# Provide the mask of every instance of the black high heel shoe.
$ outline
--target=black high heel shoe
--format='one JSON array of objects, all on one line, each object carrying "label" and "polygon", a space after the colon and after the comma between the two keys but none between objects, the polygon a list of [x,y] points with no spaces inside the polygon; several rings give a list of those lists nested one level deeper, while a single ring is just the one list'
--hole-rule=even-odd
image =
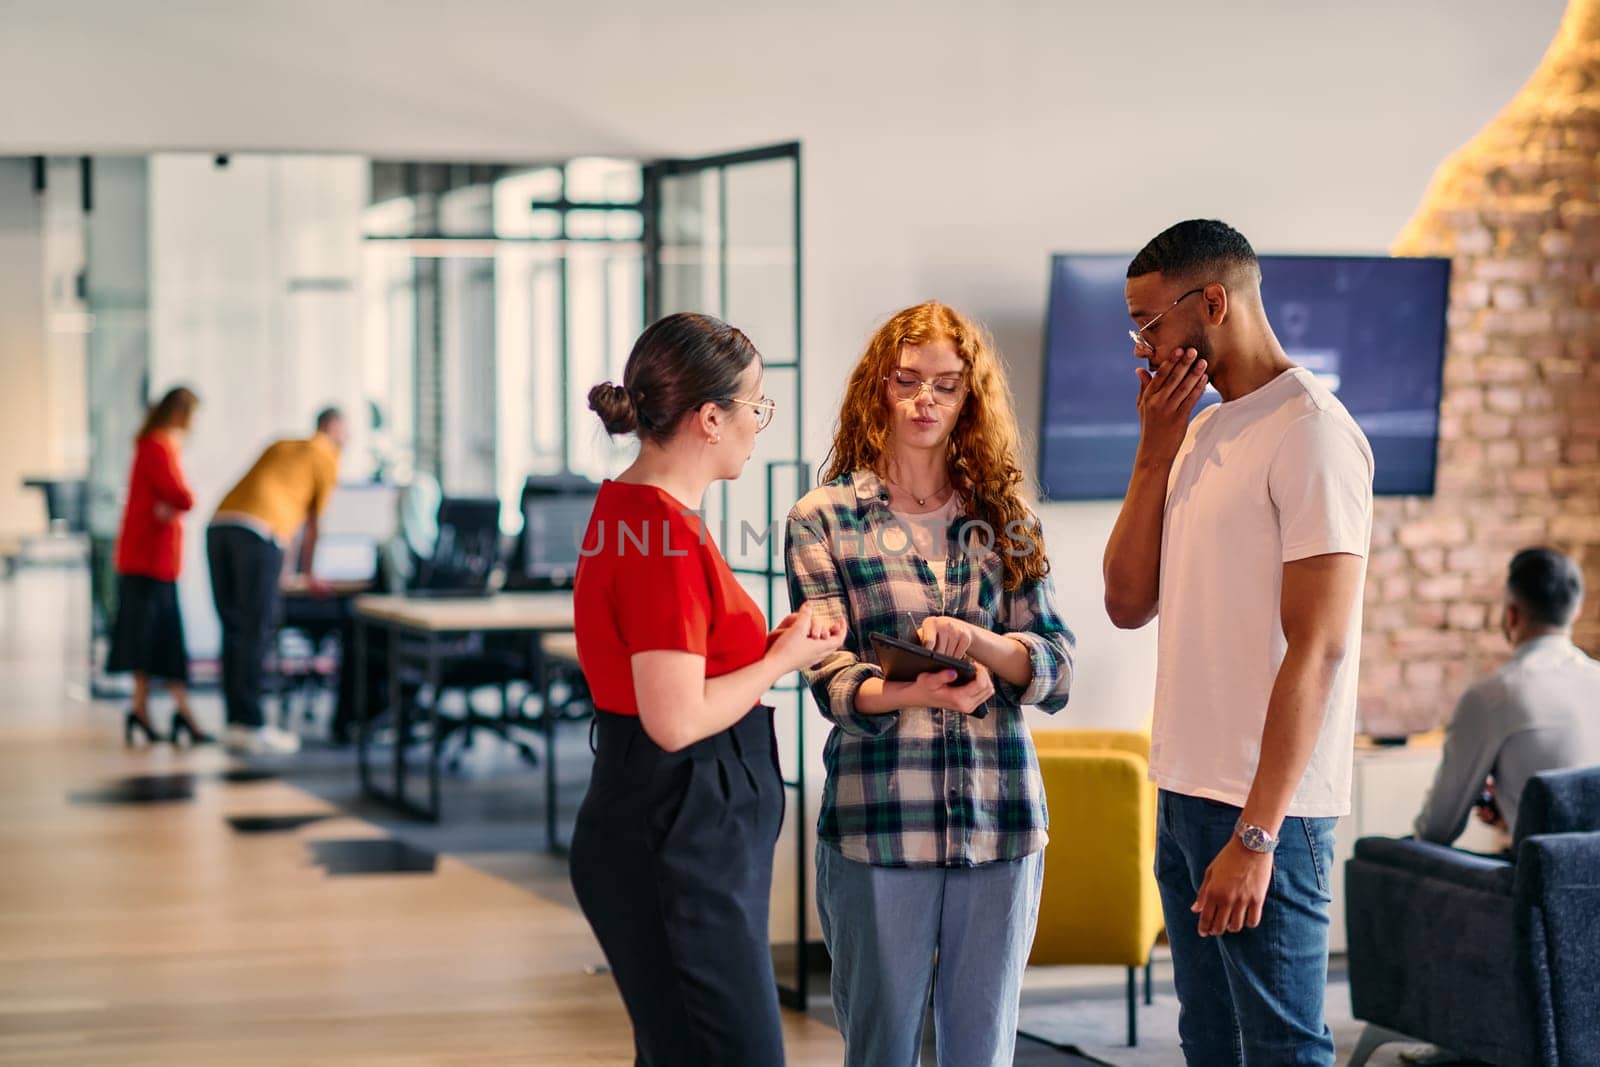
[{"label": "black high heel shoe", "polygon": [[194,745],[212,744],[216,742],[216,737],[199,729],[188,717],[180,713],[174,716],[171,732],[171,743],[176,746],[182,743],[184,733],[188,735],[189,744]]},{"label": "black high heel shoe", "polygon": [[126,747],[132,747],[137,735],[142,735],[144,740],[148,743],[153,744],[163,740],[149,723],[139,717],[132,709],[125,713],[125,725],[124,734]]}]

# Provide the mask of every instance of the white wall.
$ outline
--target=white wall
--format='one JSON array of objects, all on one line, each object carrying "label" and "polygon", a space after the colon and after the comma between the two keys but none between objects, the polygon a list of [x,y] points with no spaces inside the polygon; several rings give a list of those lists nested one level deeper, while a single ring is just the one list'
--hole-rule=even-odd
[{"label": "white wall", "polygon": [[9,537],[42,534],[48,525],[42,492],[23,488],[21,480],[32,475],[81,479],[88,469],[86,362],[88,318],[77,284],[85,262],[85,235],[80,164],[76,158],[47,161],[44,191],[35,192],[32,160],[0,158],[0,342],[0,526],[0,534]]},{"label": "white wall", "polygon": [[181,383],[195,389],[202,402],[183,461],[198,502],[187,527],[180,593],[191,656],[214,657],[220,646],[220,629],[211,599],[203,530],[218,502],[273,439],[310,436],[318,409],[337,403],[349,414],[353,438],[342,468],[347,476],[360,476],[366,451],[362,384],[359,215],[366,202],[368,165],[357,157],[292,157],[234,156],[227,168],[216,168],[210,155],[174,153],[153,156],[149,167],[150,287],[150,381],[152,398]]},{"label": "white wall", "polygon": [[43,496],[36,490],[22,488],[23,477],[54,473],[47,441],[49,382],[44,310],[44,199],[32,193],[32,169],[28,160],[0,159],[0,537],[42,533],[47,526]]},{"label": "white wall", "polygon": [[50,471],[81,478],[88,471],[89,453],[86,360],[89,320],[86,305],[79,293],[79,278],[86,265],[82,170],[78,159],[50,160],[47,171],[48,190],[44,198],[43,308],[46,336],[46,381],[44,446]]},{"label": "white wall", "polygon": [[[986,318],[1009,356],[1025,414],[1037,381],[1050,251],[1130,251],[1172,220],[1204,213],[1233,221],[1265,252],[1382,250],[1411,213],[1436,163],[1485,123],[1530,73],[1557,25],[1562,0],[1363,0],[1327,6],[1247,0],[1203,10],[1181,0],[1129,4],[1036,2],[773,6],[706,0],[660,5],[624,0],[553,6],[489,0],[443,5],[421,0],[134,5],[105,0],[13,0],[0,9],[0,151],[275,148],[431,158],[559,158],[592,151],[644,156],[688,154],[794,138],[804,142],[805,282],[810,453],[820,457],[844,368],[876,321],[899,306],[935,295]],[[1113,515],[1105,506],[1053,506],[1044,513],[1059,585],[1083,654],[1072,722],[1137,722],[1149,698],[1151,635],[1113,632],[1100,611],[1098,556]]]}]

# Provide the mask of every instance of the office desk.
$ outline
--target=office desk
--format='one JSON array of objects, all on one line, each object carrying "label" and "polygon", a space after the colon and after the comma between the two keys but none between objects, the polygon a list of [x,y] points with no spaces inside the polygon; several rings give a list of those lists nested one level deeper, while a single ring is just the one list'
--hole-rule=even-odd
[{"label": "office desk", "polygon": [[286,575],[280,583],[280,591],[286,601],[291,599],[312,601],[345,599],[371,592],[375,584],[372,580],[338,580],[326,583],[329,588],[325,596],[312,593],[308,579],[302,574]]},{"label": "office desk", "polygon": [[[358,775],[363,792],[401,811],[432,822],[439,819],[439,757],[446,730],[442,730],[438,711],[444,647],[452,640],[478,633],[527,636],[533,676],[529,680],[546,698],[537,718],[512,713],[492,720],[469,719],[511,741],[511,728],[541,728],[546,738],[547,800],[554,792],[554,729],[556,713],[549,705],[549,687],[542,646],[545,635],[572,631],[573,605],[570,593],[551,593],[516,593],[480,598],[417,598],[387,595],[359,596],[354,602],[356,678],[366,679],[369,629],[387,630],[389,706],[394,709],[396,733],[393,762],[393,788],[387,791],[375,783],[369,769],[368,753],[372,724],[366,685],[357,686],[356,703]],[[407,748],[413,710],[403,696],[400,674],[403,660],[409,656],[423,669],[423,678],[435,696],[428,705],[429,737],[427,802],[419,805],[406,797]],[[546,812],[554,848],[554,804]],[[403,637],[414,638],[416,651],[406,649]]]}]

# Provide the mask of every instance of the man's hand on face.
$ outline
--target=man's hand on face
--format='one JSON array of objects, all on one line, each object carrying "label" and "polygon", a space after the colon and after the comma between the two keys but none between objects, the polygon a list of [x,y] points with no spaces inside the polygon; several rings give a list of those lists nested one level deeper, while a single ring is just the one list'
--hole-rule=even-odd
[{"label": "man's hand on face", "polygon": [[1175,459],[1186,434],[1190,416],[1209,383],[1206,363],[1194,348],[1177,348],[1169,359],[1151,371],[1140,367],[1136,370],[1141,386],[1137,403],[1141,426],[1138,459],[1168,465]]}]

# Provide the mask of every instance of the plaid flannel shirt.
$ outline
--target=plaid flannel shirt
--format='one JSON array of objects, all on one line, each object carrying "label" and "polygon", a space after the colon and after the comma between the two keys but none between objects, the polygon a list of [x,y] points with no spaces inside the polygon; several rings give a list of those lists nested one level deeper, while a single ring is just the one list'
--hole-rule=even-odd
[{"label": "plaid flannel shirt", "polygon": [[[1031,704],[1053,713],[1066,705],[1072,675],[1074,638],[1059,616],[1050,578],[1006,592],[1001,549],[983,549],[980,532],[969,530],[968,548],[961,548],[962,517],[946,532],[947,560],[943,591],[925,560],[896,535],[885,552],[880,537],[886,529],[900,530],[881,481],[871,472],[856,472],[809,492],[788,514],[786,567],[791,604],[810,601],[821,618],[845,618],[850,628],[843,648],[802,674],[823,714],[834,724],[825,746],[826,779],[818,825],[819,839],[851,859],[879,866],[964,867],[1019,858],[1043,848],[1047,840],[1047,813],[1042,778],[1021,706]],[[855,695],[864,680],[882,676],[868,635],[875,632],[912,639],[909,627],[930,615],[952,616],[1022,642],[1029,652],[1033,679],[1022,689],[997,678],[985,719],[928,707],[871,715],[855,711]]]}]

